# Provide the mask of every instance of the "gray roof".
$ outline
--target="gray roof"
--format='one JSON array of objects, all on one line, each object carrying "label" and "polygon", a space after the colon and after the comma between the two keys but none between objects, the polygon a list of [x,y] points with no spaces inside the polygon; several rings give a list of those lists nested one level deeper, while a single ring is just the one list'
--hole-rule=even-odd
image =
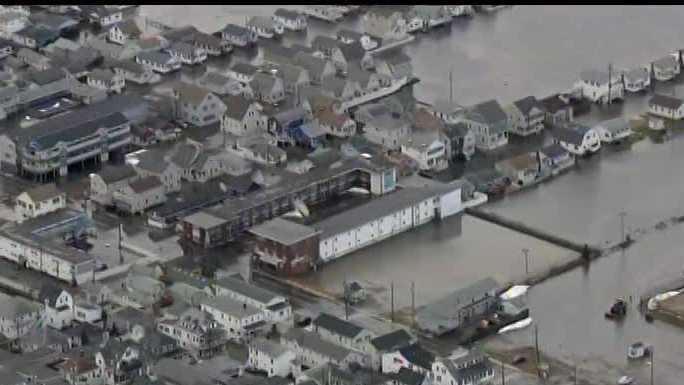
[{"label": "gray roof", "polygon": [[364,34],[353,30],[347,29],[340,29],[337,33],[338,38],[342,38],[355,40],[357,41],[361,39],[364,35]]},{"label": "gray roof", "polygon": [[66,75],[65,71],[61,69],[52,67],[42,71],[29,71],[27,75],[27,79],[32,82],[38,85],[43,85],[51,83],[60,80],[64,79]]},{"label": "gray roof", "polygon": [[400,384],[405,385],[420,385],[424,382],[426,374],[417,372],[413,370],[403,367],[401,367],[398,372],[394,373],[388,373],[387,375],[389,376]]},{"label": "gray roof", "polygon": [[281,337],[286,340],[295,341],[303,349],[313,351],[325,357],[328,357],[336,361],[341,361],[350,355],[353,351],[328,341],[322,339],[318,334],[301,329],[296,328],[292,328]]},{"label": "gray roof", "polygon": [[34,202],[41,202],[46,200],[51,199],[64,193],[58,189],[55,183],[48,183],[30,189],[25,192],[29,195]]},{"label": "gray roof", "polygon": [[435,359],[435,355],[429,351],[425,350],[422,346],[417,343],[399,349],[400,354],[411,363],[427,370],[432,370],[432,365]]},{"label": "gray roof", "polygon": [[253,102],[240,95],[230,95],[223,98],[222,99],[227,108],[225,114],[229,116],[230,118],[238,120],[242,120],[245,114]]},{"label": "gray roof", "polygon": [[228,24],[220,31],[222,32],[229,35],[234,36],[245,36],[250,34],[250,31],[246,28],[238,25],[232,24]]},{"label": "gray roof", "polygon": [[18,296],[11,296],[0,292],[0,316],[8,319],[12,319],[19,316],[39,311],[40,307],[38,303],[28,300]]},{"label": "gray roof", "polygon": [[350,322],[341,319],[327,313],[321,313],[313,322],[316,328],[320,328],[325,329],[335,334],[341,335],[349,338],[353,338],[360,334],[364,329]]},{"label": "gray roof", "polygon": [[176,52],[182,55],[186,56],[190,56],[194,55],[195,51],[195,47],[192,45],[188,43],[184,42],[174,42],[171,46],[166,49],[170,52]]},{"label": "gray roof", "polygon": [[635,80],[648,80],[650,75],[648,69],[642,68],[636,68],[629,71],[628,71],[624,74],[626,79]]},{"label": "gray roof", "polygon": [[260,225],[251,228],[249,232],[260,237],[275,241],[288,246],[309,238],[319,233],[318,231],[308,226],[303,225],[277,217]]},{"label": "gray roof", "polygon": [[238,276],[231,276],[218,280],[215,285],[242,295],[264,304],[270,302],[280,296],[266,289],[256,286],[245,281]]},{"label": "gray roof", "polygon": [[145,72],[144,66],[141,64],[131,60],[111,60],[108,62],[109,67],[114,68],[122,69],[135,74],[141,74]]},{"label": "gray roof", "polygon": [[187,169],[191,168],[201,153],[201,146],[194,143],[180,143],[174,148],[174,152],[170,159],[171,162],[175,164],[182,169]]},{"label": "gray roof", "polygon": [[140,36],[142,32],[133,19],[128,19],[114,25],[112,28],[117,27],[122,31],[122,33],[132,38],[136,38]]},{"label": "gray roof", "polygon": [[30,25],[15,33],[18,35],[31,38],[35,40],[39,48],[55,40],[59,37],[59,33],[54,30],[39,26]]},{"label": "gray roof", "polygon": [[608,83],[609,75],[607,72],[598,70],[585,70],[580,72],[580,79],[587,83],[593,83],[604,84]]},{"label": "gray roof", "polygon": [[310,46],[316,50],[320,50],[327,51],[338,47],[345,44],[336,39],[325,35],[318,35],[313,39]]},{"label": "gray roof", "polygon": [[322,231],[321,239],[349,230],[358,226],[369,222],[376,218],[392,213],[410,204],[415,204],[423,200],[451,191],[458,186],[448,184],[439,186],[431,186],[428,188],[416,188],[408,187],[392,193],[384,195],[369,202],[326,219],[311,225],[312,226]]},{"label": "gray roof", "polygon": [[255,73],[253,80],[250,84],[253,89],[257,90],[271,91],[278,79],[274,76],[258,72],[259,73]]},{"label": "gray roof", "polygon": [[111,82],[115,75],[113,71],[106,69],[95,68],[91,73],[87,76],[93,79],[98,80],[105,82]]},{"label": "gray roof", "polygon": [[673,68],[677,66],[677,59],[670,55],[668,55],[654,61],[653,63],[654,67],[662,67],[666,69],[671,68]]},{"label": "gray roof", "polygon": [[392,351],[400,349],[407,346],[411,345],[414,339],[406,330],[402,329],[397,330],[375,338],[370,341],[373,346],[378,350],[383,351]]},{"label": "gray roof", "polygon": [[224,313],[237,317],[247,317],[259,314],[261,310],[253,306],[246,303],[236,301],[229,297],[225,296],[218,296],[214,297],[201,299],[201,303],[214,308]]},{"label": "gray roof", "polygon": [[315,57],[309,54],[302,52],[296,54],[294,59],[297,64],[303,67],[308,70],[310,74],[318,75],[322,74],[326,66],[329,62],[327,60]]},{"label": "gray roof", "polygon": [[649,101],[649,106],[654,105],[661,106],[670,109],[679,109],[684,102],[682,99],[666,95],[659,94],[655,94]]},{"label": "gray roof", "polygon": [[224,224],[226,220],[215,216],[208,213],[204,211],[200,211],[190,215],[183,218],[183,221],[193,225],[193,227],[197,227],[207,229],[215,227]]},{"label": "gray roof", "polygon": [[289,351],[285,346],[265,339],[260,338],[255,340],[252,344],[257,351],[262,352],[272,358],[276,358],[281,356]]},{"label": "gray roof", "polygon": [[63,289],[54,284],[55,283],[47,282],[41,286],[38,297],[38,301],[42,306],[47,300],[48,306],[54,307],[57,299],[60,295],[62,293]]},{"label": "gray roof", "polygon": [[255,26],[255,27],[267,30],[273,30],[274,26],[274,23],[272,19],[268,17],[264,16],[253,16],[248,20],[247,25],[250,26]]},{"label": "gray roof", "polygon": [[140,52],[136,55],[139,60],[143,61],[147,61],[160,64],[165,64],[172,60],[172,58],[170,54],[166,52],[160,51],[143,51],[145,52]]},{"label": "gray roof", "polygon": [[484,123],[491,125],[493,125],[501,122],[507,120],[507,115],[496,100],[492,99],[478,104],[471,108],[471,113],[473,113]]},{"label": "gray roof", "polygon": [[354,42],[349,44],[342,44],[338,46],[347,61],[357,60],[361,60],[366,54],[365,50],[359,41]]},{"label": "gray roof", "polygon": [[275,16],[277,16],[281,17],[285,19],[295,20],[301,17],[303,17],[303,15],[296,11],[283,8],[278,8],[274,13]]},{"label": "gray roof", "polygon": [[257,71],[257,67],[245,62],[237,62],[230,67],[231,70],[237,73],[248,75],[250,76],[255,74]]},{"label": "gray roof", "polygon": [[527,115],[534,108],[539,109],[542,113],[544,110],[544,106],[533,96],[528,96],[518,100],[513,103],[516,107],[523,115]]},{"label": "gray roof", "polygon": [[600,127],[606,130],[611,133],[616,133],[624,131],[629,129],[629,125],[627,121],[622,117],[606,120],[598,123],[596,127]]},{"label": "gray roof", "polygon": [[470,131],[465,122],[460,122],[453,124],[445,124],[445,134],[450,138],[460,138],[465,137]]},{"label": "gray roof", "polygon": [[567,124],[559,125],[552,128],[552,135],[557,139],[566,143],[581,144],[586,133],[590,128],[575,122]]},{"label": "gray roof", "polygon": [[162,182],[157,176],[151,175],[134,181],[129,183],[130,188],[136,193],[142,193],[150,190],[156,188],[163,186]]},{"label": "gray roof", "polygon": [[417,311],[418,320],[425,320],[436,319],[438,320],[446,318],[450,318],[465,306],[471,304],[474,300],[482,298],[488,293],[499,288],[498,282],[491,277],[487,277],[455,291],[434,302],[426,305]]},{"label": "gray roof", "polygon": [[546,156],[550,158],[556,158],[560,156],[567,155],[568,151],[563,148],[563,147],[556,143],[543,147],[540,151],[542,153]]}]

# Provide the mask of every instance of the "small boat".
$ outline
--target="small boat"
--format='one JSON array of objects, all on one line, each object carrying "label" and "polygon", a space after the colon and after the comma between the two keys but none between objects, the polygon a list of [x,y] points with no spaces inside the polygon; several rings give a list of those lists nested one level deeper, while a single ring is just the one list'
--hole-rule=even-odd
[{"label": "small boat", "polygon": [[611,307],[608,312],[605,313],[605,319],[622,319],[626,315],[627,307],[626,302],[621,298],[617,298]]},{"label": "small boat", "polygon": [[646,345],[642,342],[635,342],[628,347],[627,357],[633,360],[642,358],[650,354],[650,347]]},{"label": "small boat", "polygon": [[623,376],[619,378],[617,382],[618,385],[630,385],[634,383],[634,378],[627,376]]}]

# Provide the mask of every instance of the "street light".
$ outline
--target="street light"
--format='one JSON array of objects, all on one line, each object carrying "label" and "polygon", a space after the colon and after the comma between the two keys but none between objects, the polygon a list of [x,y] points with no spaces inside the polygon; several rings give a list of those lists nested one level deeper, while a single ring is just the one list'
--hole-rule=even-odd
[{"label": "street light", "polygon": [[528,256],[529,252],[529,249],[523,247],[522,252],[524,255],[525,271],[526,277],[526,279],[529,274],[529,260]]},{"label": "street light", "polygon": [[620,216],[621,228],[621,239],[620,243],[625,242],[625,228],[624,219],[627,214],[623,209],[618,215]]}]

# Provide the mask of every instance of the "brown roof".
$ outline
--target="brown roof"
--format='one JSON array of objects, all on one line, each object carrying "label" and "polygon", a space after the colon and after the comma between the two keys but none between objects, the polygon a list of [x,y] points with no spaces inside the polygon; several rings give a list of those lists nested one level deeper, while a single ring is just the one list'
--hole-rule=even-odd
[{"label": "brown roof", "polygon": [[318,118],[320,123],[329,125],[338,128],[342,127],[350,118],[344,114],[337,114],[330,105],[329,107],[320,109],[314,112],[315,117]]},{"label": "brown roof", "polygon": [[148,176],[130,183],[131,189],[136,193],[142,193],[155,188],[162,186],[160,179],[156,176]]},{"label": "brown roof", "polygon": [[440,119],[433,115],[423,108],[418,108],[415,113],[415,127],[422,130],[444,130],[444,125]]},{"label": "brown roof", "polygon": [[65,362],[64,367],[65,372],[70,372],[75,371],[76,374],[80,374],[88,372],[98,368],[93,357],[78,357],[76,358],[69,359]]},{"label": "brown roof", "polygon": [[502,164],[506,164],[517,170],[528,169],[537,167],[537,159],[535,155],[531,153],[526,153],[501,161]]},{"label": "brown roof", "polygon": [[200,105],[211,91],[201,87],[191,84],[183,82],[180,82],[174,87],[179,96],[181,102],[187,102],[192,105]]},{"label": "brown roof", "polygon": [[44,201],[55,197],[63,193],[58,189],[54,183],[47,184],[41,185],[26,191],[26,192],[33,201],[36,202]]}]

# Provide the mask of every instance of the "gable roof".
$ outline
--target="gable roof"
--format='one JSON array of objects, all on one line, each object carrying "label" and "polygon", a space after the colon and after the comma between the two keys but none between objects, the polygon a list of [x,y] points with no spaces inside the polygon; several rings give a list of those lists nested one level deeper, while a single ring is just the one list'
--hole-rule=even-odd
[{"label": "gable roof", "polygon": [[129,183],[129,185],[134,192],[139,194],[148,191],[152,189],[161,187],[163,185],[160,180],[157,176],[151,175],[134,181]]},{"label": "gable roof", "polygon": [[432,365],[435,359],[435,355],[429,351],[424,349],[422,346],[417,343],[415,343],[406,347],[399,349],[400,354],[407,360],[413,364],[418,366],[429,371],[433,370],[432,369]]},{"label": "gable roof", "polygon": [[279,295],[268,290],[244,281],[240,276],[229,276],[216,281],[214,285],[224,288],[259,302],[265,304],[279,297]]},{"label": "gable roof", "polygon": [[165,64],[173,60],[172,56],[167,52],[162,51],[148,51],[138,52],[136,55],[139,60],[143,61],[147,61],[160,64]]},{"label": "gable roof", "polygon": [[241,61],[234,64],[230,67],[231,70],[237,73],[248,75],[254,75],[257,71],[257,67],[254,66],[249,63]]},{"label": "gable roof", "polygon": [[142,33],[140,29],[133,19],[128,19],[116,24],[112,28],[117,27],[124,34],[131,38],[138,38]]},{"label": "gable roof", "polygon": [[298,12],[291,10],[283,8],[278,8],[274,13],[275,16],[277,16],[281,17],[285,19],[289,19],[294,20],[298,18],[303,16]]},{"label": "gable roof", "polygon": [[394,331],[375,338],[370,341],[373,346],[378,350],[383,351],[392,351],[400,349],[408,346],[412,344],[413,338],[405,329],[399,329]]},{"label": "gable roof", "polygon": [[137,175],[134,168],[127,164],[123,165],[107,165],[102,168],[97,174],[104,182],[109,184],[117,182],[126,179],[134,177]]},{"label": "gable roof", "polygon": [[545,107],[533,96],[528,96],[514,102],[515,107],[524,115],[528,115],[530,111],[534,108],[536,108],[543,112]]},{"label": "gable roof", "polygon": [[277,217],[273,219],[251,228],[249,232],[263,238],[275,241],[285,245],[291,245],[313,236],[318,233],[314,228]]},{"label": "gable roof", "polygon": [[55,307],[56,301],[60,295],[62,293],[63,289],[51,283],[46,283],[42,285],[42,286],[39,292],[38,299],[41,305],[43,305],[47,299],[47,302],[50,307]]},{"label": "gable roof", "polygon": [[249,35],[250,31],[246,28],[238,25],[232,24],[227,24],[221,31],[222,33],[233,36],[240,36]]},{"label": "gable roof", "polygon": [[556,158],[560,156],[567,155],[568,151],[563,148],[560,144],[555,143],[544,147],[539,151],[542,153],[546,156],[550,158]]},{"label": "gable roof", "polygon": [[252,101],[240,95],[229,95],[222,98],[223,101],[227,108],[225,114],[229,117],[236,120],[242,120],[247,112],[249,108],[253,103]]},{"label": "gable roof", "polygon": [[659,94],[655,94],[649,101],[649,106],[655,105],[664,107],[668,109],[679,109],[684,102],[682,99],[666,95]]},{"label": "gable roof", "polygon": [[481,103],[477,104],[471,108],[471,112],[475,114],[482,119],[483,123],[491,125],[498,123],[507,119],[507,115],[503,110],[497,100],[492,99]]},{"label": "gable roof", "polygon": [[542,105],[544,106],[547,112],[554,113],[567,108],[573,108],[570,104],[562,98],[560,94],[555,94],[547,97],[541,100]]},{"label": "gable roof", "polygon": [[574,144],[579,145],[583,142],[584,133],[574,129],[569,126],[565,125],[558,125],[552,128],[552,133],[553,137],[560,141]]},{"label": "gable roof", "polygon": [[295,55],[294,59],[297,64],[303,67],[308,70],[310,74],[318,75],[322,74],[325,68],[330,62],[324,59],[319,58],[311,55],[304,52],[300,52]]},{"label": "gable roof", "polygon": [[325,329],[335,334],[341,335],[348,338],[353,338],[360,334],[364,329],[350,322],[341,319],[327,313],[321,313],[313,322],[316,328],[320,328]]},{"label": "gable roof", "polygon": [[47,183],[49,184],[40,185],[24,192],[35,202],[40,202],[51,199],[64,193],[58,189],[55,183]]},{"label": "gable roof", "polygon": [[184,103],[188,103],[192,105],[197,106],[204,102],[208,95],[212,94],[210,90],[193,84],[182,82],[176,85],[175,89],[179,96],[179,100]]},{"label": "gable roof", "polygon": [[297,328],[292,328],[283,335],[283,339],[296,342],[300,348],[313,351],[325,357],[331,358],[336,361],[341,361],[354,352],[351,350],[323,339],[316,333]]},{"label": "gable roof", "polygon": [[318,35],[313,39],[310,46],[316,50],[325,50],[325,51],[334,49],[343,44],[342,42],[326,35]]},{"label": "gable roof", "polygon": [[591,83],[604,84],[608,83],[609,76],[608,72],[597,70],[590,69],[592,70],[584,70],[580,72],[580,80],[581,80],[587,83]]}]

